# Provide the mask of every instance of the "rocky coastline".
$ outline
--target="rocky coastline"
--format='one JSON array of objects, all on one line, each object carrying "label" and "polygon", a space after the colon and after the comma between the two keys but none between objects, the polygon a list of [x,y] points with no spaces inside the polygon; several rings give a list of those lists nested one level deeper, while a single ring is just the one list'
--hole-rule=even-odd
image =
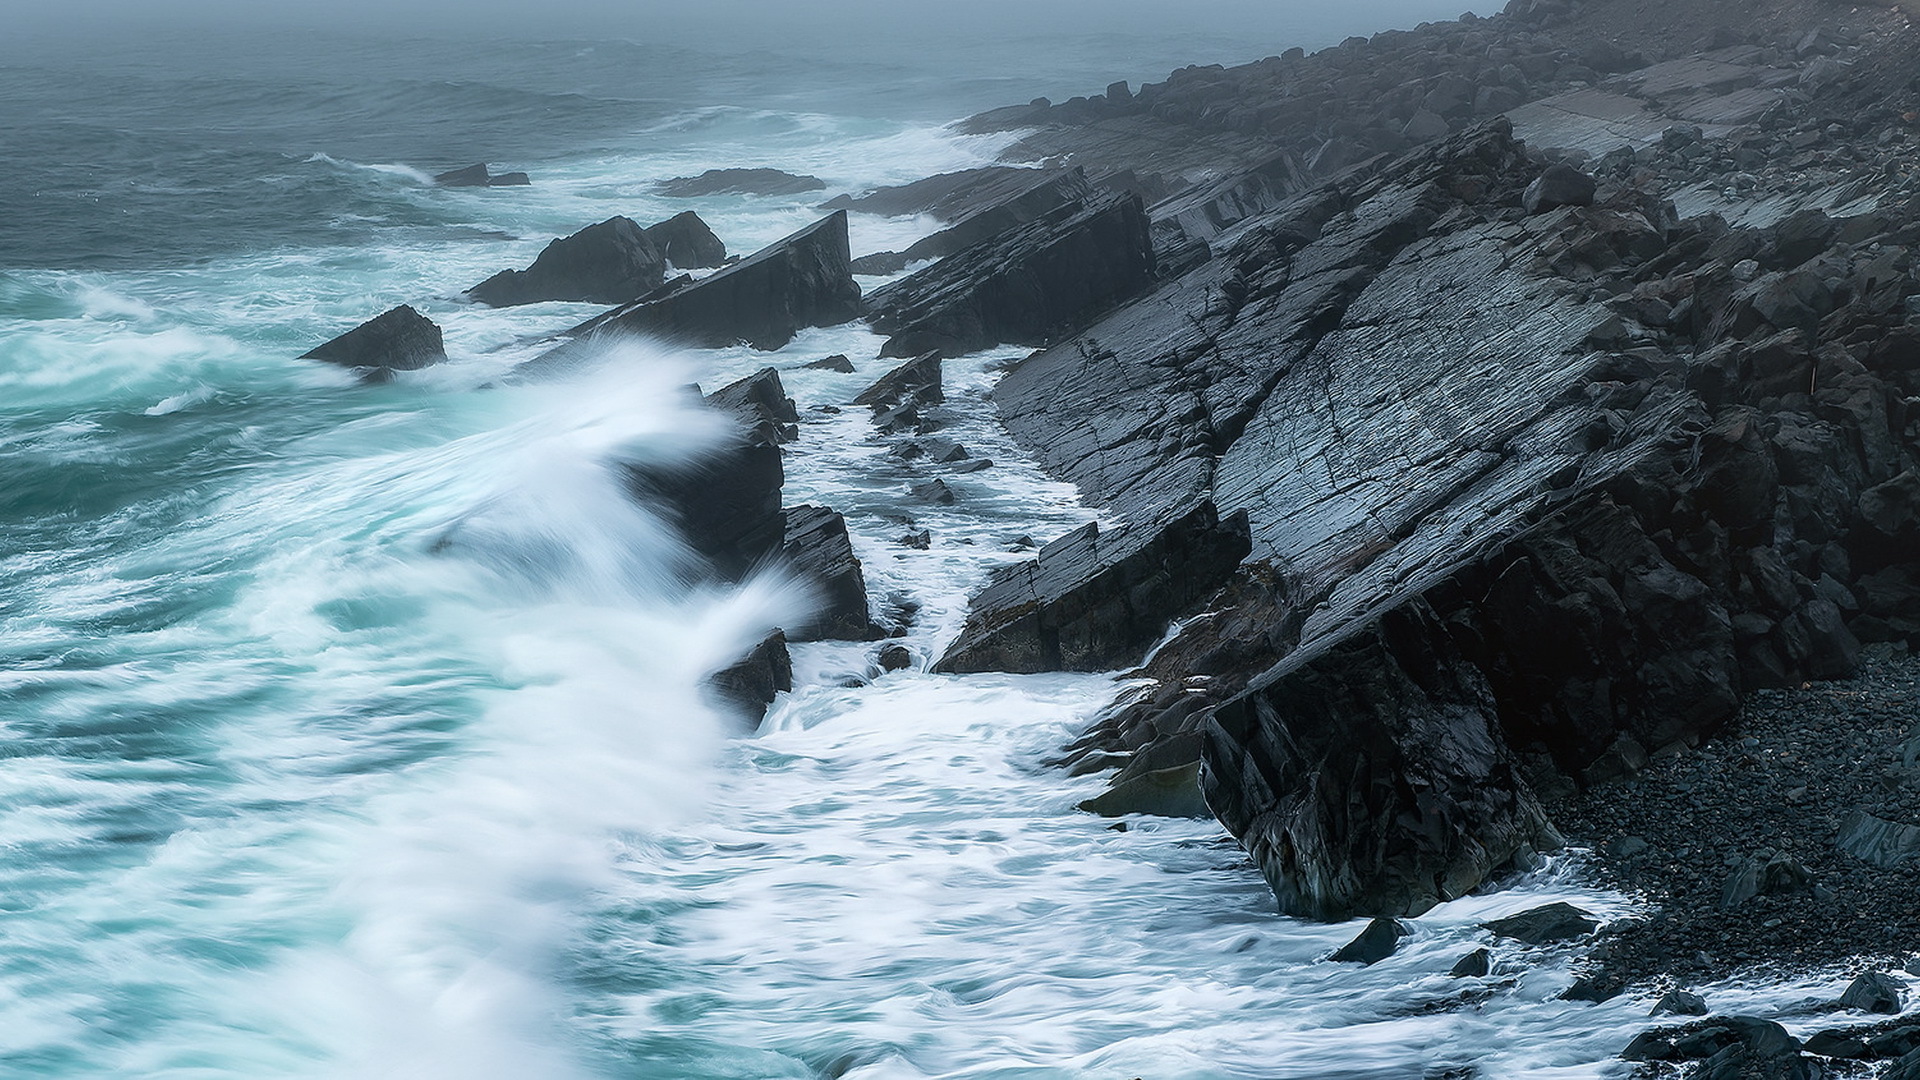
[{"label": "rocky coastline", "polygon": [[[1127,691],[1057,763],[1113,780],[1091,813],[1213,814],[1245,848],[1290,916],[1377,921],[1340,961],[1392,951],[1398,921],[1498,883],[1571,843],[1600,880],[1649,900],[1646,919],[1494,935],[1582,941],[1584,973],[1567,995],[1593,1001],[1755,972],[1854,964],[1898,1005],[1920,942],[1920,497],[1920,36],[1901,5],[1842,6],[1818,0],[1516,0],[1504,11],[1230,67],[1187,67],[1158,84],[997,110],[961,122],[962,131],[1022,131],[999,165],[829,200],[816,224],[738,261],[690,213],[650,228],[610,218],[471,290],[488,304],[563,297],[617,305],[556,337],[523,376],[536,378],[629,335],[775,350],[802,328],[867,319],[899,366],[846,406],[872,409],[876,437],[956,472],[985,465],[940,440],[940,358],[1008,344],[1035,348],[994,389],[999,420],[1041,463],[1122,524],[1063,536],[985,587],[937,672],[1137,669]],[[780,448],[796,410],[771,370],[702,398],[740,422],[740,438],[682,476],[632,472],[629,490],[670,512],[723,581],[775,564],[816,582],[830,609],[716,676],[716,693],[753,718],[791,681],[787,639],[880,640],[911,612],[873,617],[844,523],[829,507],[782,506]],[[1635,1044],[1628,1057],[1702,1076],[1809,1076],[1856,1067],[1920,1076],[1920,1031],[1852,1018],[1804,1046],[1768,1018],[1713,1018]],[[388,376],[437,361],[439,330],[405,308],[405,351],[383,356],[395,312],[309,355]],[[902,252],[850,251],[847,213],[931,214],[945,226]],[[792,193],[817,183],[768,170],[721,170],[672,184]],[[910,662],[879,646],[874,672]],[[916,496],[952,498],[936,476]]]}]

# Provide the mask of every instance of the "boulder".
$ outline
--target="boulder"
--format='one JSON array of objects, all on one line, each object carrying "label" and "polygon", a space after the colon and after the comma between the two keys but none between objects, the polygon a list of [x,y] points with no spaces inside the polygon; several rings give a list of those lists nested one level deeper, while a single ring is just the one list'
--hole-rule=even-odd
[{"label": "boulder", "polygon": [[1409,932],[1397,920],[1386,918],[1375,918],[1349,943],[1333,953],[1329,959],[1335,962],[1351,962],[1369,966],[1391,956],[1398,948],[1399,939]]},{"label": "boulder", "polygon": [[853,404],[871,407],[878,412],[903,406],[926,407],[944,402],[942,357],[937,351],[922,354],[894,368],[854,398]]},{"label": "boulder", "polygon": [[726,264],[727,252],[724,244],[694,211],[688,210],[646,228],[646,236],[672,266],[681,269],[716,268]]},{"label": "boulder", "polygon": [[1705,1080],[1817,1080],[1822,1070],[1802,1055],[1800,1043],[1776,1022],[1751,1016],[1712,1017],[1676,1028],[1650,1030],[1635,1038],[1621,1054],[1622,1059],[1635,1062],[1703,1062],[1687,1075]]},{"label": "boulder", "polygon": [[843,354],[836,354],[800,365],[803,369],[812,370],[823,370],[846,374],[851,374],[855,372],[855,367],[849,358]]},{"label": "boulder", "polygon": [[1197,762],[1144,772],[1121,779],[1106,791],[1079,804],[1081,810],[1107,817],[1118,817],[1135,814],[1180,818],[1206,818],[1210,814],[1199,788]]},{"label": "boulder", "polygon": [[876,655],[875,663],[882,673],[910,669],[914,661],[913,653],[906,646],[896,643],[888,643],[881,646]]},{"label": "boulder", "polygon": [[510,171],[510,172],[494,175],[489,178],[488,186],[493,187],[520,186],[530,186],[531,182],[529,174],[523,171]]},{"label": "boulder", "polygon": [[1883,972],[1868,972],[1857,976],[1848,986],[1836,1003],[1839,1008],[1856,1010],[1871,1013],[1893,1015],[1903,1011],[1906,987],[1905,981]]},{"label": "boulder", "polygon": [[548,301],[571,301],[615,304],[630,301],[659,286],[665,278],[666,262],[659,248],[635,222],[618,215],[550,243],[526,270],[504,270],[466,291],[469,297],[488,306],[501,307]]},{"label": "boulder", "polygon": [[1570,904],[1557,902],[1482,924],[1484,928],[1498,936],[1514,939],[1530,945],[1540,945],[1585,936],[1598,929],[1599,921],[1589,913]]},{"label": "boulder", "polygon": [[1001,569],[971,601],[966,626],[935,668],[950,673],[997,671],[1024,673],[1058,670],[1099,671],[1131,664],[1165,633],[1168,623],[1226,582],[1248,551],[1244,516],[1219,517],[1210,501],[1108,534],[1092,523],[1042,548],[1037,559]]},{"label": "boulder", "polygon": [[1550,166],[1524,190],[1522,198],[1523,207],[1530,215],[1568,206],[1587,206],[1593,203],[1597,188],[1594,178],[1567,164],[1559,163]]},{"label": "boulder", "polygon": [[782,552],[787,528],[780,504],[784,473],[779,446],[761,433],[743,430],[720,446],[690,459],[665,463],[626,463],[623,467],[628,490],[636,499],[660,509],[679,529],[691,549],[705,558],[712,573],[724,581],[739,581],[755,568],[770,564]]},{"label": "boulder", "polygon": [[1920,860],[1920,827],[1887,820],[1856,808],[1843,817],[1835,844],[1840,850],[1875,866],[1889,869],[1912,864]]},{"label": "boulder", "polygon": [[572,340],[530,362],[536,368],[552,369],[576,363],[598,346],[630,336],[646,336],[700,347],[721,347],[743,342],[760,349],[778,349],[806,327],[839,325],[859,316],[859,289],[850,276],[845,213],[840,211],[712,275],[655,298],[645,298],[612,310],[567,331]]},{"label": "boulder", "polygon": [[935,349],[953,356],[1004,343],[1041,345],[1080,329],[1112,307],[1142,292],[1151,283],[1155,262],[1146,213],[1137,195],[1097,202],[1071,203],[1048,215],[990,237],[904,279],[875,290],[868,303],[868,318],[875,331],[889,335],[882,356],[911,356]]},{"label": "boulder", "polygon": [[854,552],[843,515],[822,507],[801,504],[784,510],[783,563],[815,590],[819,605],[810,621],[791,630],[793,640],[869,640],[875,636],[862,567]]},{"label": "boulder", "polygon": [[1462,956],[1452,967],[1448,973],[1451,978],[1483,978],[1490,974],[1491,968],[1491,952],[1484,948],[1478,948]]},{"label": "boulder", "polygon": [[661,194],[678,198],[689,198],[720,194],[741,194],[771,196],[797,194],[825,189],[826,184],[816,177],[794,174],[771,168],[723,168],[709,170],[695,177],[679,177],[659,182],[657,189]]},{"label": "boulder", "polygon": [[1700,995],[1685,990],[1672,990],[1663,995],[1652,1008],[1650,1015],[1706,1016],[1709,1012],[1706,1002]]},{"label": "boulder", "polygon": [[386,371],[421,369],[447,360],[439,326],[410,306],[403,304],[303,354],[300,359],[315,359],[352,368]]},{"label": "boulder", "polygon": [[785,635],[777,629],[739,661],[707,677],[706,687],[723,706],[738,712],[756,726],[763,720],[770,704],[778,693],[793,690],[792,667]]}]

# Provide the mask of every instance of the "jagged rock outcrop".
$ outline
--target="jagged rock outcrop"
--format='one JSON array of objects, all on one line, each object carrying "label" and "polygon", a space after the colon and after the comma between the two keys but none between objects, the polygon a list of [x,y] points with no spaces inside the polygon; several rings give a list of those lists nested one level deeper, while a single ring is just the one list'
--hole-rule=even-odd
[{"label": "jagged rock outcrop", "polygon": [[711,572],[723,580],[739,581],[755,568],[770,565],[782,549],[786,531],[780,500],[785,477],[779,446],[764,433],[744,427],[721,444],[691,458],[669,463],[629,463],[622,466],[630,495],[663,512],[678,529],[690,548],[704,559]]},{"label": "jagged rock outcrop", "polygon": [[343,366],[380,372],[423,368],[446,360],[442,333],[437,325],[409,305],[403,304],[303,354],[300,359],[316,359]]},{"label": "jagged rock outcrop", "polygon": [[1080,329],[1107,310],[1145,290],[1154,274],[1154,253],[1144,208],[1136,195],[1067,204],[1042,217],[999,233],[904,279],[876,290],[868,300],[868,317],[875,330],[890,336],[882,355],[908,356],[934,350],[953,355],[1003,343],[1044,344]]},{"label": "jagged rock outcrop", "polygon": [[784,195],[823,190],[827,185],[816,177],[794,174],[771,168],[721,168],[708,170],[695,177],[679,177],[659,182],[657,186],[661,193],[670,197],[689,198],[720,194]]},{"label": "jagged rock outcrop", "polygon": [[1702,154],[1692,137],[1602,161],[1594,188],[1528,214],[1524,191],[1560,160],[1521,145],[1499,121],[1398,159],[1372,163],[1213,233],[1208,260],[1014,368],[994,391],[1006,426],[1052,469],[1131,519],[1167,502],[1205,498],[1248,516],[1252,551],[1245,568],[1146,668],[1167,689],[1115,708],[1071,758],[1155,756],[1203,731],[1204,785],[1212,808],[1257,856],[1288,911],[1324,915],[1403,913],[1469,889],[1499,864],[1552,839],[1526,777],[1604,778],[1700,738],[1732,716],[1745,690],[1850,671],[1863,639],[1904,640],[1917,627],[1900,613],[1917,549],[1884,538],[1911,534],[1900,477],[1915,466],[1920,427],[1903,402],[1914,393],[1917,213],[1894,179],[1853,189],[1874,210],[1843,227],[1785,202],[1757,228],[1681,216],[1661,196]]},{"label": "jagged rock outcrop", "polygon": [[753,725],[758,725],[764,718],[769,706],[779,693],[793,690],[792,664],[785,634],[777,629],[740,660],[708,677],[705,684],[707,689],[723,706],[739,713]]},{"label": "jagged rock outcrop", "polygon": [[1219,518],[1212,504],[1203,502],[1179,514],[1105,534],[1093,523],[1043,547],[1035,560],[1003,569],[973,599],[965,629],[935,667],[945,672],[1078,670],[1093,671],[1126,665],[1166,632],[1167,624],[1224,581],[1247,553],[1246,523],[1243,517]]},{"label": "jagged rock outcrop", "polygon": [[707,394],[704,399],[708,406],[734,416],[758,437],[773,443],[789,442],[798,437],[798,412],[794,402],[787,394],[776,368],[767,368]]},{"label": "jagged rock outcrop", "polygon": [[818,611],[810,623],[792,628],[793,640],[835,639],[840,640],[866,640],[878,636],[871,616],[862,566],[854,552],[843,516],[822,506],[800,505],[784,510],[784,538],[782,554],[785,565],[817,591]]},{"label": "jagged rock outcrop", "polygon": [[504,270],[466,291],[473,300],[498,308],[546,301],[574,301],[613,304],[627,302],[659,286],[665,278],[666,260],[661,250],[635,222],[623,216],[616,216],[549,243],[526,270]]},{"label": "jagged rock outcrop", "polygon": [[863,256],[852,261],[854,273],[883,275],[895,273],[912,263],[944,257],[999,235],[1014,227],[1053,214],[1063,207],[1084,203],[1095,191],[1080,168],[1065,170],[1018,170],[1029,177],[1029,185],[965,217],[947,228],[920,239],[901,252],[882,252]]},{"label": "jagged rock outcrop", "polygon": [[841,210],[705,278],[614,309],[568,331],[569,342],[533,360],[531,367],[553,369],[577,362],[598,347],[631,335],[705,347],[719,347],[743,342],[764,350],[784,346],[802,328],[842,324],[860,316],[860,293],[850,274],[845,212]]},{"label": "jagged rock outcrop", "polygon": [[688,210],[646,228],[644,233],[671,265],[681,269],[716,268],[726,264],[727,252],[724,243],[694,211]]}]

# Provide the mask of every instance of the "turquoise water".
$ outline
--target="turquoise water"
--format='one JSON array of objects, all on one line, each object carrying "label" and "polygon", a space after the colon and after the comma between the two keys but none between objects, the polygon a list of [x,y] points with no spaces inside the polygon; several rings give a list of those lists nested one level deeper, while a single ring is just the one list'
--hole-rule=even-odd
[{"label": "turquoise water", "polygon": [[[912,503],[915,468],[889,457],[859,412],[829,413],[882,371],[875,338],[859,326],[808,332],[778,354],[630,349],[563,383],[498,385],[533,340],[593,312],[577,304],[475,309],[457,293],[562,234],[618,212],[649,222],[694,205],[736,251],[749,251],[813,219],[812,199],[662,200],[652,182],[720,165],[778,165],[849,191],[988,161],[1000,144],[946,133],[946,118],[1039,93],[1081,92],[1206,55],[1207,33],[1037,39],[999,48],[959,39],[937,56],[712,51],[678,44],[181,33],[0,45],[0,125],[15,191],[0,237],[0,1075],[25,1077],[1339,1077],[1604,1075],[1647,1003],[1563,1004],[1564,958],[1509,958],[1482,1003],[1450,1011],[1427,1007],[1463,989],[1443,974],[1489,916],[1564,897],[1618,915],[1633,904],[1582,887],[1563,863],[1520,889],[1452,904],[1422,919],[1403,953],[1365,972],[1320,960],[1358,929],[1278,919],[1261,879],[1214,823],[1141,819],[1125,832],[1072,809],[1102,784],[1040,767],[1119,689],[1111,676],[945,677],[914,670],[847,687],[869,669],[866,645],[823,643],[796,649],[797,687],[753,733],[702,699],[698,682],[807,603],[790,583],[764,579],[732,591],[689,588],[673,534],[618,493],[609,462],[686,455],[717,433],[675,390],[844,351],[860,373],[787,372],[806,421],[788,463],[790,503],[820,501],[846,512],[874,594],[921,605],[908,644],[924,664],[960,626],[966,597],[1022,533],[1043,541],[1096,517],[992,428],[984,396],[1008,350],[953,362],[954,432],[996,467],[949,481],[963,496],[953,508]],[[402,300],[444,325],[452,362],[375,388],[294,356]],[[424,174],[482,159],[535,175],[530,189],[436,190]],[[901,247],[930,223],[854,217],[855,250]],[[909,518],[936,538],[927,552],[897,544]]]}]

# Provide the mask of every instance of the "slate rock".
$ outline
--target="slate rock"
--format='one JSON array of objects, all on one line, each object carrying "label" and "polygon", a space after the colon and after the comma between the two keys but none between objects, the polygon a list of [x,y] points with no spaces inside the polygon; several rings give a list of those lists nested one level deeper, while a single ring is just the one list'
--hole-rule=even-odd
[{"label": "slate rock", "polygon": [[661,194],[680,199],[718,194],[743,194],[769,196],[796,194],[825,189],[826,184],[817,177],[794,174],[771,168],[714,168],[694,177],[678,177],[660,182],[656,187]]},{"label": "slate rock", "polygon": [[906,646],[896,643],[888,643],[881,646],[876,655],[876,664],[882,672],[889,672],[910,669],[913,663],[913,654]]},{"label": "slate rock", "polygon": [[772,442],[781,443],[792,441],[798,436],[798,412],[793,400],[787,395],[777,370],[769,367],[707,394],[704,401],[709,407],[728,414],[758,436]]},{"label": "slate rock", "polygon": [[849,210],[883,216],[927,214],[945,222],[955,222],[1029,188],[1040,174],[1049,171],[1014,165],[995,165],[936,175],[902,185],[881,188],[861,195],[839,195],[821,205],[822,210]]},{"label": "slate rock", "polygon": [[763,720],[770,705],[778,693],[793,690],[792,667],[785,635],[777,629],[739,661],[708,677],[705,685],[726,706],[740,713],[756,726]]},{"label": "slate rock", "polygon": [[626,304],[567,331],[571,341],[533,360],[530,366],[551,369],[567,366],[599,346],[635,335],[702,347],[721,347],[743,342],[759,349],[779,349],[806,327],[839,325],[859,316],[859,291],[848,270],[846,219],[843,211],[821,220],[720,271],[661,296]]},{"label": "slate rock", "polygon": [[670,462],[626,463],[623,467],[628,492],[635,498],[660,510],[679,530],[692,550],[705,558],[714,576],[729,582],[742,580],[753,569],[770,564],[781,552],[787,527],[780,503],[785,474],[779,446],[761,433],[744,430],[720,445],[690,459]]},{"label": "slate rock", "polygon": [[1108,817],[1118,817],[1134,814],[1181,818],[1208,818],[1210,814],[1198,781],[1198,762],[1144,773],[1118,781],[1104,793],[1079,803],[1080,810]]},{"label": "slate rock", "polygon": [[440,173],[433,177],[433,183],[438,186],[449,187],[463,187],[488,186],[490,177],[487,165],[481,163]]},{"label": "slate rock", "polygon": [[1531,215],[1562,207],[1592,205],[1597,189],[1597,183],[1592,177],[1567,164],[1559,163],[1550,166],[1526,188],[1522,198],[1523,207]]},{"label": "slate rock", "polygon": [[1481,924],[1485,928],[1498,936],[1510,938],[1531,945],[1541,945],[1586,936],[1598,929],[1599,921],[1589,913],[1564,902],[1557,902]]},{"label": "slate rock", "polygon": [[1244,517],[1220,518],[1211,503],[1203,502],[1157,523],[1149,521],[1105,535],[1092,523],[1045,546],[1034,560],[1001,569],[972,600],[963,630],[935,667],[945,673],[1001,671],[1023,673],[1056,670],[1098,671],[1130,664],[1165,633],[1167,624],[1230,578],[1247,551]]},{"label": "slate rock", "polygon": [[883,409],[905,405],[926,406],[945,402],[941,355],[936,351],[922,354],[894,368],[854,398],[853,404]]},{"label": "slate rock", "polygon": [[718,268],[727,262],[726,246],[695,211],[688,210],[644,229],[647,237],[671,265],[679,269]]},{"label": "slate rock", "polygon": [[793,640],[868,640],[875,636],[862,565],[854,552],[844,519],[840,513],[819,506],[801,505],[784,510],[785,533],[782,548],[783,562],[815,590],[819,603],[813,618],[792,630]]},{"label": "slate rock", "polygon": [[1920,859],[1920,827],[1884,819],[1856,807],[1842,819],[1836,845],[1841,850],[1872,865],[1889,869],[1911,864]]},{"label": "slate rock", "polygon": [[489,176],[488,187],[500,187],[531,186],[531,181],[529,174],[523,171],[511,171],[505,173]]},{"label": "slate rock", "polygon": [[1665,993],[1653,1006],[1650,1015],[1706,1016],[1710,1012],[1704,999],[1697,994],[1682,990],[1675,990]]},{"label": "slate rock", "polygon": [[1375,918],[1350,942],[1333,953],[1329,959],[1335,962],[1351,962],[1369,966],[1391,956],[1397,949],[1400,938],[1410,932],[1396,920],[1388,918]]},{"label": "slate rock", "polygon": [[854,262],[854,273],[893,274],[913,263],[942,258],[991,239],[1021,225],[1082,206],[1095,190],[1081,168],[1029,172],[1029,186],[966,216],[948,227],[920,239],[901,252],[883,252],[861,257]]},{"label": "slate rock", "polygon": [[826,370],[846,374],[855,373],[855,367],[849,358],[843,354],[835,354],[801,365],[803,369],[816,370]]},{"label": "slate rock", "polygon": [[415,370],[446,361],[442,334],[438,326],[410,306],[403,304],[303,354],[300,359],[315,359],[352,368],[396,370]]},{"label": "slate rock", "polygon": [[615,304],[630,301],[659,286],[664,281],[666,266],[662,253],[643,230],[630,219],[618,215],[550,243],[526,270],[504,270],[466,291],[468,297],[496,308],[547,301],[573,301]]},{"label": "slate rock", "polygon": [[867,301],[868,319],[875,331],[889,336],[882,356],[912,356],[935,350],[955,356],[1002,343],[1041,345],[1077,331],[1111,308],[1147,289],[1154,271],[1154,251],[1145,210],[1138,196],[1126,196],[1099,202],[1076,203],[983,240],[901,280],[875,290]]}]

